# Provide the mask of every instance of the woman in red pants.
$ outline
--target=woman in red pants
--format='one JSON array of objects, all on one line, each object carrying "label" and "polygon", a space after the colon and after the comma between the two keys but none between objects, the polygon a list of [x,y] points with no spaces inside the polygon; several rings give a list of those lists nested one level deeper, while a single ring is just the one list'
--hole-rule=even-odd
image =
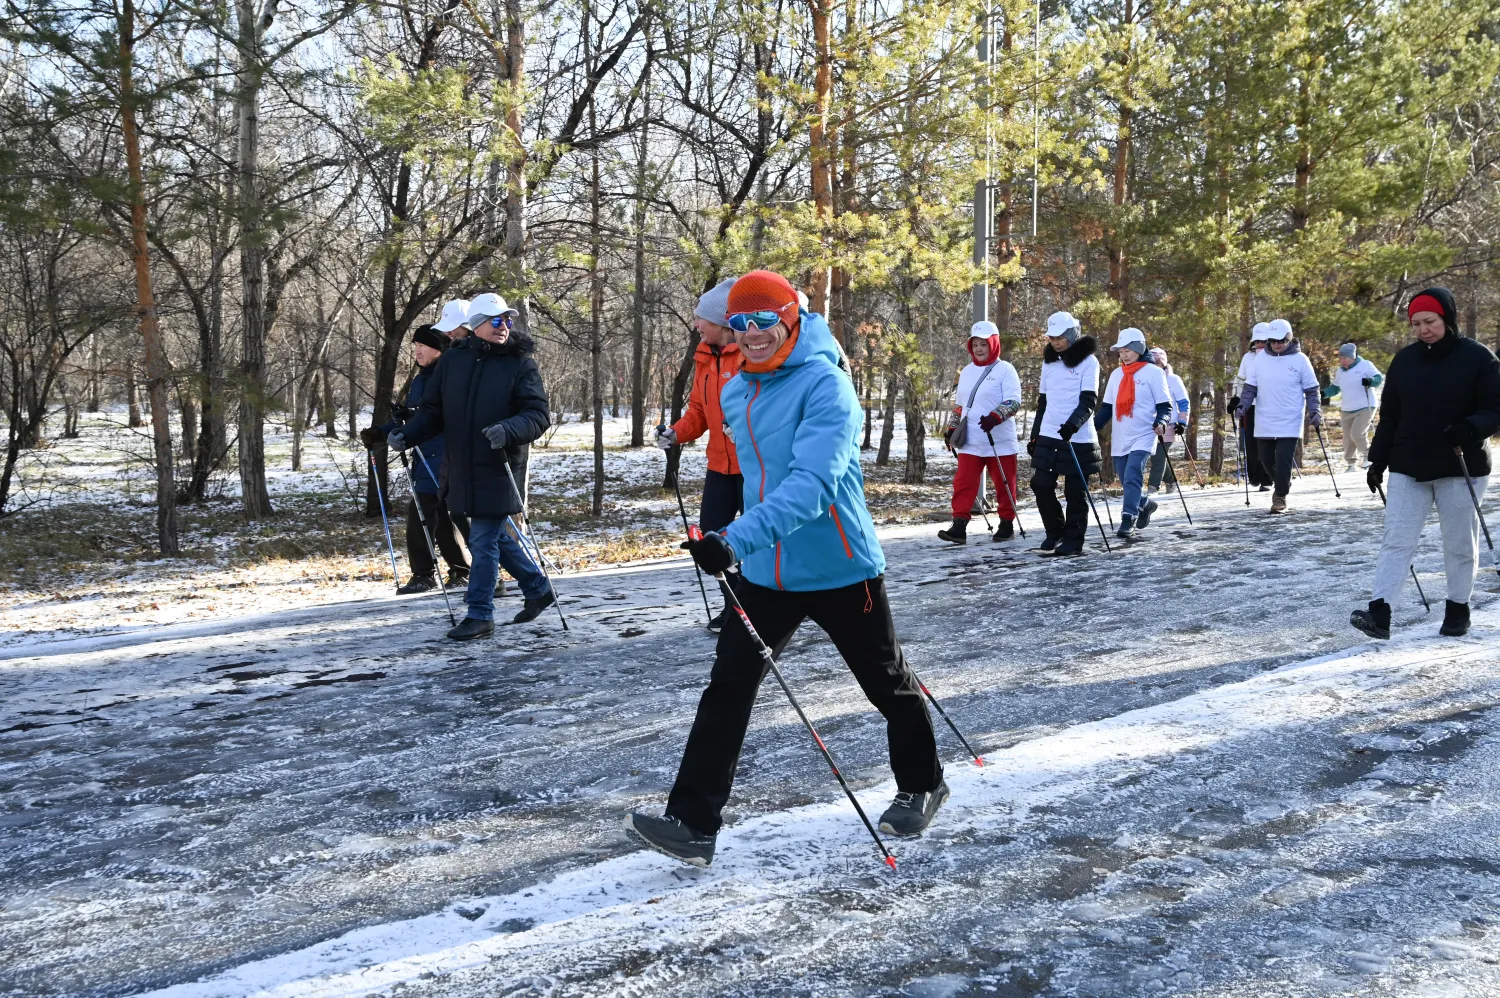
[{"label": "woman in red pants", "polygon": [[1021,392],[1020,379],[1013,365],[1000,359],[999,329],[991,321],[974,322],[966,345],[973,362],[960,373],[953,410],[944,437],[946,445],[955,452],[958,462],[953,484],[952,525],[938,534],[940,539],[957,544],[966,544],[968,520],[980,485],[980,472],[986,468],[996,487],[999,525],[992,539],[998,542],[1013,537],[1018,443],[1013,417],[1020,408]]}]

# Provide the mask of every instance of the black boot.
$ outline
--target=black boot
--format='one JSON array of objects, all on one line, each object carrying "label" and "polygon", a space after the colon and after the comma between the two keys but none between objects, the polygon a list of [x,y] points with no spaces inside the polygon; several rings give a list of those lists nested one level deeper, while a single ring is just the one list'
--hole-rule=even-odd
[{"label": "black boot", "polygon": [[625,819],[625,829],[650,848],[690,865],[701,867],[708,867],[712,860],[716,843],[716,835],[702,835],[672,816],[654,816],[632,811]]},{"label": "black boot", "polygon": [[491,635],[494,629],[493,621],[467,617],[447,632],[447,636],[453,640],[464,641]]},{"label": "black boot", "polygon": [[966,544],[966,530],[968,519],[954,518],[950,527],[938,532],[939,539],[952,543],[961,545]]},{"label": "black boot", "polygon": [[1143,529],[1148,526],[1151,518],[1159,508],[1159,504],[1154,500],[1148,499],[1140,510],[1136,518],[1136,525],[1137,529]]},{"label": "black boot", "polygon": [[920,834],[930,823],[937,811],[949,797],[949,789],[945,782],[941,782],[935,790],[922,793],[897,792],[894,802],[882,814],[879,824],[880,830],[892,835],[909,836]]},{"label": "black boot", "polygon": [[1048,534],[1036,550],[1040,553],[1045,554],[1050,554],[1057,546],[1062,538],[1049,535]]},{"label": "black boot", "polygon": [[555,595],[550,589],[537,599],[526,598],[522,610],[512,619],[511,624],[526,623],[536,618],[545,609],[555,603]]},{"label": "black boot", "polygon": [[1356,610],[1351,615],[1350,624],[1370,636],[1381,639],[1390,639],[1391,608],[1383,599],[1371,600],[1367,610]]},{"label": "black boot", "polygon": [[1468,632],[1470,624],[1470,612],[1468,603],[1457,603],[1448,599],[1446,603],[1444,620],[1439,633],[1444,636],[1463,636]]},{"label": "black boot", "polygon": [[1063,539],[1049,554],[1054,557],[1080,556],[1085,553],[1083,541],[1079,540]]},{"label": "black boot", "polygon": [[993,541],[998,542],[1010,539],[1014,536],[1014,521],[1010,519],[1006,519],[1002,518],[992,538]]},{"label": "black boot", "polygon": [[1134,542],[1140,538],[1135,528],[1135,517],[1129,514],[1122,513],[1116,533],[1117,537],[1128,542]]},{"label": "black boot", "polygon": [[403,595],[425,593],[438,587],[434,577],[430,575],[422,576],[413,575],[407,583],[397,589],[397,593]]}]

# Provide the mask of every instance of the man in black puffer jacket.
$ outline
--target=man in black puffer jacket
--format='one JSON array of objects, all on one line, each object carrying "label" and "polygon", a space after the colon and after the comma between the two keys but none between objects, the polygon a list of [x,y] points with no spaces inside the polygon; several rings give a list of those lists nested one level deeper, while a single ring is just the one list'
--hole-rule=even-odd
[{"label": "man in black puffer jacket", "polygon": [[512,623],[531,621],[556,599],[545,577],[528,556],[516,536],[504,529],[509,518],[523,511],[521,488],[530,443],[540,437],[550,423],[548,401],[537,365],[531,357],[533,344],[526,332],[513,328],[513,311],[498,294],[485,293],[471,301],[468,322],[474,334],[455,343],[438,363],[420,409],[401,431],[389,435],[388,444],[400,451],[442,431],[447,455],[447,503],[450,513],[471,518],[469,541],[472,565],[465,598],[468,616],[448,633],[454,639],[465,640],[493,633],[494,591],[500,565],[518,581],[526,601]]},{"label": "man in black puffer jacket", "polygon": [[1369,453],[1368,485],[1377,492],[1387,467],[1391,471],[1384,535],[1369,609],[1352,613],[1351,624],[1374,637],[1389,638],[1391,605],[1406,579],[1428,512],[1436,504],[1442,534],[1448,599],[1441,634],[1454,636],[1466,634],[1469,624],[1468,603],[1477,573],[1479,523],[1457,453],[1462,452],[1476,494],[1483,497],[1491,467],[1486,439],[1500,430],[1500,361],[1484,346],[1458,332],[1456,303],[1447,288],[1433,287],[1418,294],[1408,305],[1408,323],[1417,340],[1397,353],[1387,373],[1378,426]]}]

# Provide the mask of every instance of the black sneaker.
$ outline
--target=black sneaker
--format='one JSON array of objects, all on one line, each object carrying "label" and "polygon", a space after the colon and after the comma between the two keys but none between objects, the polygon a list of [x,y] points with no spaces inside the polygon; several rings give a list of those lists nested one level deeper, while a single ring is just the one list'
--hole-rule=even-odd
[{"label": "black sneaker", "polygon": [[967,520],[954,518],[950,527],[939,531],[937,535],[941,540],[951,543],[961,545],[966,544],[966,532]]},{"label": "black sneaker", "polygon": [[1045,538],[1040,546],[1036,549],[1039,553],[1050,554],[1057,547],[1060,542],[1060,537],[1049,536]]},{"label": "black sneaker", "polygon": [[939,787],[932,791],[921,793],[898,792],[892,804],[885,811],[880,818],[879,829],[889,834],[900,836],[912,836],[920,834],[930,823],[933,817],[950,795],[946,782],[940,782]]},{"label": "black sneaker", "polygon": [[1350,621],[1351,625],[1372,637],[1380,639],[1390,639],[1391,608],[1384,600],[1371,600],[1368,610],[1356,610],[1351,615]]},{"label": "black sneaker", "polygon": [[716,835],[711,836],[701,835],[677,819],[669,816],[654,816],[633,812],[626,816],[624,823],[625,830],[650,848],[692,866],[706,868],[711,864],[716,844]]},{"label": "black sneaker", "polygon": [[717,615],[711,618],[707,625],[707,629],[712,633],[717,634],[721,632],[729,610],[726,608]]},{"label": "black sneaker", "polygon": [[556,601],[555,594],[550,590],[536,599],[526,598],[522,610],[512,619],[511,624],[519,624],[528,622],[536,618],[544,610]]},{"label": "black sneaker", "polygon": [[1148,500],[1141,509],[1136,518],[1136,526],[1138,530],[1147,527],[1152,516],[1159,508],[1159,504],[1154,500]]},{"label": "black sneaker", "polygon": [[407,583],[397,589],[397,594],[404,595],[425,593],[438,587],[434,576],[417,576],[413,575]]},{"label": "black sneaker", "polygon": [[493,620],[480,620],[475,618],[467,617],[447,632],[447,637],[454,640],[464,641],[491,635],[494,629]]},{"label": "black sneaker", "polygon": [[1463,636],[1467,634],[1470,624],[1470,615],[1468,603],[1459,603],[1449,600],[1446,601],[1444,621],[1440,628],[1440,635],[1447,636]]},{"label": "black sneaker", "polygon": [[447,576],[445,580],[445,587],[452,589],[466,589],[469,582],[469,571],[465,569],[455,568],[450,568]]},{"label": "black sneaker", "polygon": [[992,537],[992,541],[999,542],[1011,539],[1014,535],[1014,520],[1001,518],[998,526]]}]

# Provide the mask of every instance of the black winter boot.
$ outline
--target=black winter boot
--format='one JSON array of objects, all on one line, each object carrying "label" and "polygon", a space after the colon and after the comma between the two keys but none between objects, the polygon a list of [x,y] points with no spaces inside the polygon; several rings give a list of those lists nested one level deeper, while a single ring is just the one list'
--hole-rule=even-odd
[{"label": "black winter boot", "polygon": [[966,535],[967,519],[955,518],[949,528],[939,531],[937,536],[944,541],[961,545],[966,544]]},{"label": "black winter boot", "polygon": [[912,836],[920,834],[927,827],[938,810],[951,794],[945,782],[941,782],[934,791],[919,793],[898,792],[893,802],[882,815],[879,822],[880,830],[889,834],[901,836]]},{"label": "black winter boot", "polygon": [[1371,600],[1367,610],[1356,610],[1351,615],[1350,624],[1373,638],[1390,639],[1391,608],[1383,599]]},{"label": "black winter boot", "polygon": [[1468,603],[1457,603],[1448,599],[1446,603],[1444,620],[1439,633],[1444,636],[1463,636],[1468,632],[1470,624],[1470,612]]},{"label": "black winter boot", "polygon": [[1046,555],[1054,551],[1057,546],[1060,542],[1061,538],[1048,535],[1039,546],[1036,550],[1040,553]]},{"label": "black winter boot", "polygon": [[1010,519],[1004,519],[1002,518],[992,538],[993,541],[998,542],[1010,539],[1014,536],[1014,521]]},{"label": "black winter boot", "polygon": [[1139,512],[1136,519],[1136,528],[1143,529],[1147,527],[1151,518],[1159,508],[1159,504],[1154,500],[1147,500]]},{"label": "black winter boot", "polygon": [[1139,535],[1136,531],[1135,526],[1135,517],[1131,515],[1122,513],[1117,531],[1116,530],[1117,537],[1128,542],[1133,542],[1139,539]]},{"label": "black winter boot", "polygon": [[435,579],[432,575],[422,576],[413,575],[406,584],[397,589],[397,593],[403,595],[425,593],[438,587]]},{"label": "black winter boot", "polygon": [[540,615],[542,611],[553,604],[556,599],[555,595],[550,589],[537,599],[526,598],[522,610],[512,619],[511,624],[519,624],[528,622]]},{"label": "black winter boot", "polygon": [[1085,553],[1083,541],[1065,540],[1059,542],[1055,548],[1046,553],[1054,557],[1080,556]]},{"label": "black winter boot", "polygon": [[650,848],[690,865],[705,868],[711,864],[716,843],[716,835],[702,835],[672,816],[655,816],[632,812],[625,817],[625,829]]},{"label": "black winter boot", "polygon": [[464,641],[491,635],[494,629],[493,621],[467,617],[447,632],[447,636],[452,640]]}]

